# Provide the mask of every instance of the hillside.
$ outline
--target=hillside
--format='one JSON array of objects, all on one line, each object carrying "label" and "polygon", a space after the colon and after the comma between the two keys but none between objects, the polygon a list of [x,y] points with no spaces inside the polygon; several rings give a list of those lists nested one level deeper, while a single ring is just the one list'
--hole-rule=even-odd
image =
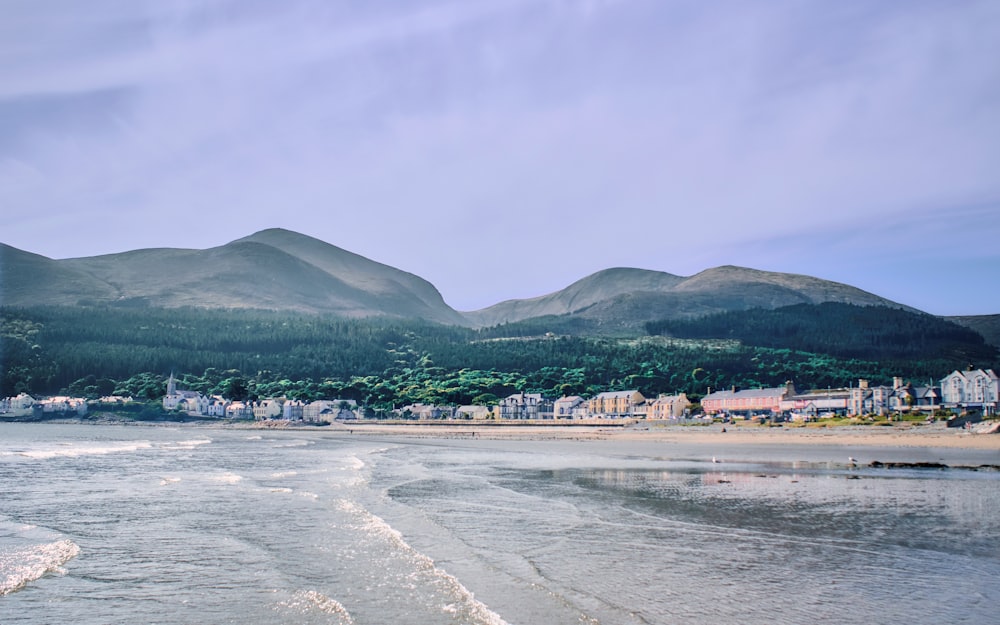
[{"label": "hillside", "polygon": [[203,308],[247,308],[333,314],[346,317],[388,316],[420,319],[451,324],[463,324],[463,318],[445,303],[433,285],[411,274],[369,260],[313,238],[283,230],[267,230],[219,247],[201,250],[167,248],[139,250],[116,254],[61,260],[54,260],[5,246],[1,250],[3,305],[106,305],[169,308],[188,306]]},{"label": "hillside", "polygon": [[[7,306],[112,306],[124,308],[157,308],[254,309],[313,314],[327,314],[348,318],[385,317],[478,328],[527,323],[522,330],[583,335],[642,336],[645,324],[670,319],[689,319],[722,312],[829,302],[914,310],[851,286],[804,275],[770,272],[732,266],[715,267],[688,277],[637,268],[613,268],[594,273],[558,291],[538,297],[505,301],[478,311],[458,312],[447,305],[434,285],[420,277],[299,233],[271,228],[211,249],[145,249],[93,257],[56,260],[0,244],[0,304]],[[986,318],[957,318],[956,321],[999,340],[995,322]]]},{"label": "hillside", "polygon": [[728,311],[691,319],[671,319],[645,324],[650,334],[685,339],[735,339],[744,344],[767,348],[799,350],[847,359],[855,358],[872,360],[901,369],[907,366],[904,361],[939,360],[961,368],[973,362],[978,366],[991,366],[997,361],[997,348],[986,343],[981,335],[972,329],[942,318],[922,313],[881,306],[860,306],[835,302],[824,302],[820,304],[799,304],[773,309],[760,308]]},{"label": "hillside", "polygon": [[630,268],[612,268],[595,273],[578,281],[559,291],[543,296],[528,299],[508,300],[482,310],[466,312],[465,316],[472,325],[483,327],[516,322],[538,317],[573,314],[599,303],[637,292],[660,292],[670,290],[685,279],[668,273]]},{"label": "hillside", "polygon": [[983,336],[987,343],[996,347],[1000,347],[1000,314],[995,315],[963,316],[946,317],[946,319],[953,322],[971,329]]},{"label": "hillside", "polygon": [[587,328],[597,328],[607,332],[635,330],[647,322],[665,319],[696,317],[731,310],[758,308],[770,309],[796,304],[815,304],[827,302],[907,308],[901,305],[851,286],[803,275],[769,272],[731,266],[724,266],[706,270],[690,277],[682,277],[666,273],[626,268],[611,269],[596,273],[552,294],[532,299],[508,301],[465,315],[473,325],[488,326],[503,323],[515,323],[540,316],[559,316],[582,320]]}]

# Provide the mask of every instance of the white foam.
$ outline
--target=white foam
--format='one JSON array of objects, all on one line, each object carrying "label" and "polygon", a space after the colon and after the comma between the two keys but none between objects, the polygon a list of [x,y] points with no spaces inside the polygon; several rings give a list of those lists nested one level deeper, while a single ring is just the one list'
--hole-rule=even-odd
[{"label": "white foam", "polygon": [[462,609],[478,623],[485,625],[508,625],[501,616],[476,599],[473,594],[455,577],[436,565],[430,557],[417,551],[404,540],[401,533],[381,518],[354,502],[341,499],[336,502],[337,508],[359,518],[365,531],[388,542],[393,546],[408,555],[418,569],[429,574],[441,582],[449,590],[451,595],[459,598],[459,604],[450,603],[441,606],[444,613],[458,614]]},{"label": "white foam", "polygon": [[170,484],[176,483],[181,481],[181,478],[171,477],[166,477],[161,479],[160,485],[163,486]]},{"label": "white foam", "polygon": [[243,480],[243,477],[239,475],[230,472],[226,472],[226,473],[209,478],[210,480],[221,483],[230,484],[234,484],[238,483]]},{"label": "white foam", "polygon": [[277,493],[291,493],[294,491],[290,488],[284,487],[275,487],[273,488],[269,488],[270,492]]},{"label": "white foam", "polygon": [[0,554],[0,596],[16,592],[29,583],[36,580],[49,573],[66,574],[62,566],[80,553],[79,546],[67,539]]},{"label": "white foam", "polygon": [[211,444],[213,440],[205,438],[207,439],[195,439],[183,441],[179,441],[173,444],[177,447],[185,449],[191,449],[203,445]]},{"label": "white foam", "polygon": [[95,455],[104,455],[116,453],[132,452],[151,448],[151,444],[147,441],[140,441],[136,442],[124,443],[116,445],[90,446],[76,446],[72,444],[64,444],[56,448],[43,448],[19,451],[19,455],[29,458],[45,460],[60,457],[75,457]]},{"label": "white foam", "polygon": [[353,625],[354,621],[351,615],[341,603],[334,599],[316,591],[297,591],[291,600],[280,603],[282,607],[294,609],[303,612],[314,610],[318,610],[322,613],[336,617],[338,625]]},{"label": "white foam", "polygon": [[271,477],[278,479],[297,476],[298,472],[296,471],[289,471],[285,472],[279,472],[271,474]]},{"label": "white foam", "polygon": [[279,444],[275,444],[273,448],[291,448],[311,446],[315,444],[313,441],[305,440],[294,440]]}]

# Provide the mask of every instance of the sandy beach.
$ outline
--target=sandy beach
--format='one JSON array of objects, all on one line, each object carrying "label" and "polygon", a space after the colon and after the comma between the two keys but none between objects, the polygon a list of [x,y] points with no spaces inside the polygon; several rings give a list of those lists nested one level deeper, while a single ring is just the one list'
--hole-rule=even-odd
[{"label": "sandy beach", "polygon": [[690,426],[643,424],[621,427],[574,425],[565,426],[464,424],[460,425],[386,424],[354,423],[329,426],[356,435],[402,436],[424,438],[471,438],[517,440],[608,440],[698,444],[755,445],[789,444],[794,445],[822,445],[918,448],[940,448],[1000,451],[1000,434],[977,434],[955,428],[946,428],[944,424],[922,425],[811,427],[765,427],[754,425],[728,425]]}]

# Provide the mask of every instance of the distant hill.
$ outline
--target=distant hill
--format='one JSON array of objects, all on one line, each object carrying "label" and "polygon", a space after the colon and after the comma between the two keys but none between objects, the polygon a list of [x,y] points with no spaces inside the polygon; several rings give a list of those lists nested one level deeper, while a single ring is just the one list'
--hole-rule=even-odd
[{"label": "distant hill", "polygon": [[[0,304],[8,306],[60,305],[65,306],[96,305],[129,308],[176,308],[181,307],[271,310],[358,318],[379,316],[479,328],[520,323],[524,332],[540,330],[571,334],[644,335],[646,323],[672,319],[688,319],[729,311],[778,308],[796,304],[840,303],[914,310],[851,286],[803,275],[771,272],[732,266],[715,267],[688,277],[635,268],[614,268],[597,272],[551,294],[533,298],[505,301],[478,311],[459,312],[447,305],[433,284],[415,275],[371,260],[309,236],[281,229],[268,229],[212,249],[144,249],[101,256],[56,260],[0,244]],[[996,320],[958,317],[955,321],[984,333],[999,343]]]},{"label": "distant hill", "polygon": [[996,347],[1000,347],[1000,314],[995,315],[963,316],[946,317],[948,320],[971,329],[983,336],[987,343]]},{"label": "distant hill", "polygon": [[697,317],[726,311],[756,308],[772,309],[795,304],[816,304],[824,302],[883,306],[913,310],[894,302],[848,285],[802,275],[762,271],[734,266],[724,266],[707,270],[690,277],[639,269],[619,268],[598,272],[552,294],[531,299],[506,301],[482,310],[465,313],[472,325],[489,326],[504,323],[515,323],[541,316],[561,316],[564,323],[569,318],[584,322],[586,327],[604,329],[608,331],[635,329],[650,321]]},{"label": "distant hill", "polygon": [[0,294],[6,306],[105,304],[134,307],[250,308],[333,314],[349,317],[386,316],[423,319],[448,324],[464,324],[464,318],[446,304],[434,286],[419,277],[367,259],[310,237],[285,230],[266,230],[219,247],[203,250],[163,248],[57,261],[6,246],[0,247]]}]

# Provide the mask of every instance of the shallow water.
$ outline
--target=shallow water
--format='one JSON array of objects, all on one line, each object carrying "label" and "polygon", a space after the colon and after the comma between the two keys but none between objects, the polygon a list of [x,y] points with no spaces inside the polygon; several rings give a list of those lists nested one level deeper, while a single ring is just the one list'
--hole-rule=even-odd
[{"label": "shallow water", "polygon": [[[292,432],[3,423],[0,435],[0,623],[407,623],[616,624],[639,623],[840,623],[860,618],[873,623],[994,623],[1000,558],[993,526],[1000,510],[1000,473],[990,471],[858,469],[848,466],[843,449],[832,447],[705,447],[647,442],[436,440],[358,437],[319,430]],[[953,464],[996,464],[998,452],[866,449],[864,460],[945,460]]]}]

